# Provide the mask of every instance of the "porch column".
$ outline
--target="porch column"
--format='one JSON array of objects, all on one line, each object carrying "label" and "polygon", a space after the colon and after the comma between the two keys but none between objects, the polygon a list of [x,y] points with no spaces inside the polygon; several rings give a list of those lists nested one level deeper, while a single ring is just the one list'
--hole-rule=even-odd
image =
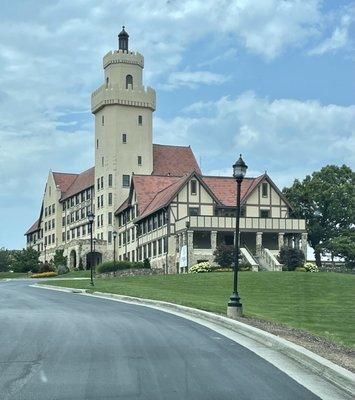
[{"label": "porch column", "polygon": [[301,249],[303,252],[305,256],[306,261],[307,259],[307,243],[308,235],[306,232],[301,234]]},{"label": "porch column", "polygon": [[279,232],[278,235],[278,249],[281,250],[281,249],[284,245],[284,234],[283,232]]},{"label": "porch column", "polygon": [[192,230],[188,230],[187,233],[187,237],[188,255],[188,268],[193,265],[194,265],[194,261],[193,256],[194,258],[193,238],[193,232]]},{"label": "porch column", "polygon": [[294,237],[294,248],[296,249],[300,249],[300,239],[301,239],[299,234],[295,234]]},{"label": "porch column", "polygon": [[261,232],[257,232],[256,235],[256,255],[259,256],[261,252],[262,244],[262,237],[263,233]]},{"label": "porch column", "polygon": [[213,254],[217,247],[217,231],[211,231],[211,246],[212,254]]}]

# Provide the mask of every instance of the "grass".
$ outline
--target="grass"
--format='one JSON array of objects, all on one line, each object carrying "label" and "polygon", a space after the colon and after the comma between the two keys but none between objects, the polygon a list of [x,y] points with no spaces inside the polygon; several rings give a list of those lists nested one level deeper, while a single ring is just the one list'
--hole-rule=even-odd
[{"label": "grass", "polygon": [[58,275],[62,278],[70,277],[71,278],[80,278],[84,277],[89,278],[90,276],[90,270],[80,270],[78,271],[71,271],[65,274],[61,275]]},{"label": "grass", "polygon": [[25,278],[27,277],[27,273],[18,273],[12,272],[14,273],[8,272],[0,272],[0,279],[15,278]]},{"label": "grass", "polygon": [[[355,275],[328,273],[307,273],[295,272],[273,273],[268,272],[262,273],[243,272],[240,276],[240,283],[239,292],[242,298],[243,305],[246,316],[255,317],[280,323],[292,327],[304,330],[349,347],[355,344],[354,332],[355,320],[354,306],[355,296]],[[232,273],[214,273],[183,275],[162,275],[127,277],[96,280],[95,290],[152,299],[162,300],[202,309],[222,314],[226,314],[226,303],[231,293],[232,279]],[[89,281],[71,281],[51,281],[51,284],[68,287],[90,289]]]}]

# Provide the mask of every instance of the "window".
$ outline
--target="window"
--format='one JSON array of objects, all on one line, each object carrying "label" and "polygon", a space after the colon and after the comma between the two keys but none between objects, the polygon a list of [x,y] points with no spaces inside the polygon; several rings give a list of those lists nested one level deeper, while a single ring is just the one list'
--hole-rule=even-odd
[{"label": "window", "polygon": [[157,242],[155,241],[152,243],[153,247],[153,256],[154,258],[157,254]]},{"label": "window", "polygon": [[112,231],[108,231],[108,243],[111,244],[112,242]]},{"label": "window", "polygon": [[102,167],[104,167],[104,158],[103,156],[101,162],[102,160]]},{"label": "window", "polygon": [[81,202],[84,202],[85,200],[85,192],[82,192],[81,195]]},{"label": "window", "polygon": [[67,234],[67,240],[70,240],[70,232],[68,229]]},{"label": "window", "polygon": [[48,244],[51,244],[51,235],[49,235],[48,238]]},{"label": "window", "polygon": [[86,194],[87,199],[90,199],[91,197],[91,190],[89,189],[87,189]]},{"label": "window", "polygon": [[51,206],[48,206],[48,215],[51,215]]},{"label": "window", "polygon": [[55,241],[55,234],[52,234],[52,242],[54,245]]},{"label": "window", "polygon": [[72,208],[74,205],[74,197],[71,197],[70,202]]},{"label": "window", "polygon": [[84,206],[81,210],[80,215],[81,213],[81,219],[84,219],[85,217],[85,210]]},{"label": "window", "polygon": [[71,222],[74,222],[74,212],[71,212],[70,216],[71,220]]},{"label": "window", "polygon": [[80,219],[79,216],[79,210],[78,210],[76,211],[75,212],[75,221],[78,221]]},{"label": "window", "polygon": [[66,241],[65,240],[65,232],[62,232],[62,242]]},{"label": "window", "polygon": [[106,87],[108,87],[109,83],[109,77],[106,77]]},{"label": "window", "polygon": [[71,236],[73,240],[75,237],[75,231],[73,228],[71,231]]},{"label": "window", "polygon": [[196,180],[192,180],[190,183],[190,189],[191,195],[196,195],[197,193],[197,182]]},{"label": "window", "polygon": [[247,216],[246,215],[246,206],[244,205],[245,206],[241,206],[240,212],[240,216],[243,217]]},{"label": "window", "polygon": [[142,115],[139,115],[138,118],[138,125],[142,125],[143,121],[143,119]]},{"label": "window", "polygon": [[104,188],[104,180],[102,176],[101,179],[101,188]]},{"label": "window", "polygon": [[103,195],[101,195],[101,207],[105,206],[104,205]]},{"label": "window", "polygon": [[55,204],[53,204],[52,207],[52,213],[55,213]]},{"label": "window", "polygon": [[104,222],[104,217],[103,219],[104,215],[102,213],[101,218],[101,226],[103,226]]},{"label": "window", "polygon": [[55,219],[53,219],[52,222],[52,228],[55,228]]},{"label": "window", "polygon": [[127,136],[124,132],[122,135],[122,141],[123,143],[127,143]]},{"label": "window", "polygon": [[112,174],[109,174],[108,177],[108,186],[111,187],[112,187],[113,179]]},{"label": "window", "polygon": [[268,209],[261,209],[260,212],[260,218],[269,218],[270,216],[270,210]]},{"label": "window", "polygon": [[142,165],[142,156],[138,156],[138,165]]},{"label": "window", "polygon": [[77,230],[77,237],[80,237],[80,227],[78,227]]},{"label": "window", "polygon": [[112,222],[112,212],[109,212],[108,215],[108,224],[110,224],[111,226]]},{"label": "window", "polygon": [[126,78],[126,89],[133,89],[133,79],[132,75],[127,75]]},{"label": "window", "polygon": [[189,216],[198,216],[199,214],[199,208],[197,207],[189,207]]},{"label": "window", "polygon": [[112,193],[109,193],[108,196],[108,205],[112,205]]},{"label": "window", "polygon": [[47,206],[45,209],[45,218],[47,215]]},{"label": "window", "polygon": [[104,126],[105,118],[104,120],[104,115],[102,115],[101,120],[101,125]]},{"label": "window", "polygon": [[97,139],[96,142],[96,149],[100,148],[99,147],[99,139]]},{"label": "window", "polygon": [[122,180],[122,186],[125,187],[129,187],[130,183],[130,176],[128,175],[123,175]]},{"label": "window", "polygon": [[118,237],[119,237],[119,246],[123,245],[122,244],[122,234],[120,233]]},{"label": "window", "polygon": [[268,184],[266,183],[262,183],[262,197],[267,197],[268,195]]},{"label": "window", "polygon": [[64,217],[66,216],[62,217],[62,226],[65,226],[66,222],[66,217]]},{"label": "window", "polygon": [[80,199],[79,195],[80,194],[76,195],[75,200],[76,205],[78,205],[80,201]]},{"label": "window", "polygon": [[66,202],[63,202],[63,211],[67,210],[66,209]]},{"label": "window", "polygon": [[51,220],[49,220],[48,223],[48,230],[52,229],[51,228]]},{"label": "window", "polygon": [[83,225],[82,228],[82,234],[83,236],[86,235],[86,225]]},{"label": "window", "polygon": [[70,216],[68,213],[67,217],[66,221],[67,219],[67,224],[71,223],[70,222]]},{"label": "window", "polygon": [[45,229],[43,230],[47,231],[47,222],[45,222]]}]

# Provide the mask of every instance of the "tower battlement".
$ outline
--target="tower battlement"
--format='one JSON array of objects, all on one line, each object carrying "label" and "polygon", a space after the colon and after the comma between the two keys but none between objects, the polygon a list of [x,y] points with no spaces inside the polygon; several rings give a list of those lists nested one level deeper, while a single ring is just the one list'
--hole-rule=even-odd
[{"label": "tower battlement", "polygon": [[127,89],[116,84],[107,86],[103,85],[93,92],[91,98],[91,110],[94,114],[106,105],[112,105],[114,104],[148,108],[154,111],[156,106],[156,95],[155,90],[150,87],[146,87],[142,86],[141,89]]},{"label": "tower battlement", "polygon": [[139,67],[144,68],[144,59],[143,55],[138,52],[122,50],[114,50],[116,51],[111,51],[106,54],[103,58],[103,67],[104,69],[108,67],[109,65],[114,64],[131,64],[141,66]]}]

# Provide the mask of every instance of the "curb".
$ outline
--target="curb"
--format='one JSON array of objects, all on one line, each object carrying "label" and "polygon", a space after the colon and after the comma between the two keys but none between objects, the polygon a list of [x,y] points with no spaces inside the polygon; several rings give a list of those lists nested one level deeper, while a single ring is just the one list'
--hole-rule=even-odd
[{"label": "curb", "polygon": [[30,285],[37,288],[52,289],[65,292],[76,293],[88,296],[117,300],[143,306],[159,308],[160,310],[172,313],[177,312],[183,317],[188,315],[194,317],[213,323],[247,337],[263,345],[278,351],[299,363],[343,390],[353,396],[355,392],[355,374],[312,352],[298,345],[277,336],[241,322],[213,313],[180,305],[163,301],[153,300],[120,295],[110,293],[98,292],[89,293],[84,289],[77,289],[46,285]]}]

